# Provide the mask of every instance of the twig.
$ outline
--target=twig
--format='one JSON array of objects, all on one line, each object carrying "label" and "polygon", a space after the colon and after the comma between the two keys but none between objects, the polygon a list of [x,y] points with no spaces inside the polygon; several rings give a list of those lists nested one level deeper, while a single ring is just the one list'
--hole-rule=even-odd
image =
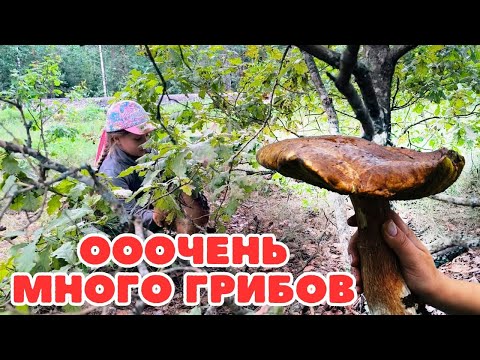
[{"label": "twig", "polygon": [[193,72],[193,71],[186,61],[185,59],[181,45],[178,45],[179,50],[181,57],[182,61],[189,70]]},{"label": "twig", "polygon": [[153,56],[148,46],[149,45],[144,45],[148,56],[155,69],[155,70],[160,78],[163,87],[162,94],[157,104],[157,107],[156,118],[162,127],[169,136],[173,144],[176,146],[177,142],[173,136],[167,128],[163,123],[161,117],[160,109],[160,105],[163,100],[164,97],[167,92],[167,84],[160,70],[157,65]]},{"label": "twig", "polygon": [[242,171],[246,173],[246,175],[270,175],[276,173],[273,171],[256,171],[241,169],[235,169],[231,171]]},{"label": "twig", "polygon": [[429,117],[421,120],[417,122],[406,127],[399,136],[399,137],[404,135],[404,134],[408,132],[409,129],[417,125],[432,119],[439,119],[442,117],[436,116],[432,116],[434,117]]},{"label": "twig", "polygon": [[303,271],[313,259],[314,259],[318,252],[320,248],[320,244],[326,234],[326,232],[323,232],[319,239],[317,243],[317,248],[313,254],[308,258],[303,267],[299,270],[298,270],[294,276],[295,277],[296,277],[303,272]]},{"label": "twig", "polygon": [[396,81],[397,79],[396,84],[396,89],[394,95],[393,95],[390,107],[392,109],[394,107],[395,103],[396,97],[398,93],[400,85],[400,80],[398,76],[397,75]]}]

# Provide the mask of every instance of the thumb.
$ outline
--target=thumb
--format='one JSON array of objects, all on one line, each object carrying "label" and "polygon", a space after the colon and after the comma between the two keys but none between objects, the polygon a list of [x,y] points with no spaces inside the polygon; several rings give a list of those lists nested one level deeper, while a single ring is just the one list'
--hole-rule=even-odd
[{"label": "thumb", "polygon": [[384,223],[382,227],[382,231],[385,241],[389,245],[399,258],[402,263],[409,260],[414,258],[419,250],[410,239],[392,220],[388,220],[388,221]]}]

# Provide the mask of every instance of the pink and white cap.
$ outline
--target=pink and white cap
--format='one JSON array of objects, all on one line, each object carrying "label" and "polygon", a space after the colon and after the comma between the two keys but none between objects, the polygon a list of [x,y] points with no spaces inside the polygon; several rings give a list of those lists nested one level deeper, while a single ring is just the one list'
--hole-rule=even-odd
[{"label": "pink and white cap", "polygon": [[102,133],[98,147],[95,162],[97,164],[102,154],[107,142],[107,133],[109,133],[124,130],[137,135],[144,135],[156,129],[154,125],[150,123],[150,116],[141,105],[134,101],[130,100],[124,100],[115,103],[108,108],[105,127]]},{"label": "pink and white cap", "polygon": [[149,121],[150,117],[141,105],[134,101],[128,100],[124,100],[115,103],[108,109],[107,114],[105,129],[107,133],[123,130],[139,135],[142,135],[156,129]]}]

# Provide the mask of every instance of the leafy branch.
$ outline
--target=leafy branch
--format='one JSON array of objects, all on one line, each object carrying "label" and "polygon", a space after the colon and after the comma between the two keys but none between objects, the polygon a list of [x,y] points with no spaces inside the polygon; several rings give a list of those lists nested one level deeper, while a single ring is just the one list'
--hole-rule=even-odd
[{"label": "leafy branch", "polygon": [[285,60],[289,50],[290,50],[291,46],[289,45],[285,50],[281,59],[278,72],[272,90],[272,95],[270,99],[268,113],[262,125],[259,129],[228,161],[229,167],[228,174],[227,172],[226,188],[224,192],[224,195],[217,210],[216,217],[215,215],[214,222],[215,226],[217,226],[218,218],[220,214],[220,210],[222,206],[226,199],[228,192],[230,188],[231,175],[233,170],[235,160],[252,141],[257,138],[260,133],[266,128],[271,117],[272,113],[274,94],[279,82],[279,76]]}]

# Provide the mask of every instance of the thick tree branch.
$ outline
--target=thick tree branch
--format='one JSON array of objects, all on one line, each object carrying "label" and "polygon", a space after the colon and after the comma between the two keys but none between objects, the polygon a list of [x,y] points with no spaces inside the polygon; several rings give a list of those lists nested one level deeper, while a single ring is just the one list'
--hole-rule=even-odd
[{"label": "thick tree branch", "polygon": [[[349,81],[348,83],[341,87],[336,86],[338,89],[347,99],[347,100],[354,111],[358,120],[361,122],[364,133],[363,137],[368,140],[372,140],[374,133],[373,123],[369,115],[368,111],[365,107],[360,97],[353,86]],[[326,73],[335,83],[337,85],[337,80],[332,74]]]},{"label": "thick tree branch", "polygon": [[417,47],[419,45],[399,45],[391,48],[390,53],[390,57],[393,64],[394,66],[398,61],[399,59],[407,53]]},{"label": "thick tree branch", "polygon": [[20,154],[28,155],[38,160],[42,168],[54,170],[61,173],[69,173],[73,177],[89,186],[96,188],[100,195],[112,206],[112,210],[117,214],[121,223],[122,231],[129,223],[129,218],[123,206],[109,189],[99,182],[94,170],[90,166],[86,165],[84,167],[90,174],[91,178],[85,176],[77,173],[71,169],[63,165],[48,159],[37,151],[26,146],[16,144],[2,140],[0,140],[0,147],[4,148],[7,152],[22,153]]},{"label": "thick tree branch", "polygon": [[[379,117],[380,111],[377,98],[369,72],[365,65],[357,61],[353,67],[352,72],[359,87],[363,100],[365,108],[366,107],[371,118]],[[300,49],[325,62],[335,68],[340,69],[343,55],[340,54],[321,45],[297,45]],[[354,44],[349,46],[355,46]],[[349,51],[347,46],[347,51]]]},{"label": "thick tree branch", "polygon": [[474,207],[480,207],[480,198],[478,197],[465,198],[446,195],[444,194],[438,194],[430,196],[430,198],[441,201],[458,205]]},{"label": "thick tree branch", "polygon": [[295,45],[300,49],[325,62],[331,66],[338,69],[340,68],[341,55],[339,53],[329,49],[321,45]]},{"label": "thick tree branch", "polygon": [[52,161],[37,151],[27,146],[19,145],[9,142],[0,139],[0,147],[4,148],[8,152],[20,153],[26,155],[28,155],[38,160],[43,168],[55,170],[62,173],[67,172],[71,170],[63,165]]},{"label": "thick tree branch", "polygon": [[339,134],[339,124],[337,115],[331,99],[328,94],[322,81],[317,67],[311,54],[303,51],[304,58],[310,73],[310,76],[314,85],[314,86],[320,97],[324,108],[326,112],[330,131],[331,134]]},{"label": "thick tree branch", "polygon": [[353,72],[356,81],[359,87],[364,103],[368,110],[371,118],[376,118],[380,115],[380,110],[376,93],[375,92],[369,71],[363,64],[357,62],[356,66]]},{"label": "thick tree branch", "polygon": [[342,53],[340,65],[340,71],[337,77],[336,83],[337,87],[345,87],[350,80],[354,67],[356,66],[358,53],[359,49],[359,45],[348,45],[344,52]]}]

